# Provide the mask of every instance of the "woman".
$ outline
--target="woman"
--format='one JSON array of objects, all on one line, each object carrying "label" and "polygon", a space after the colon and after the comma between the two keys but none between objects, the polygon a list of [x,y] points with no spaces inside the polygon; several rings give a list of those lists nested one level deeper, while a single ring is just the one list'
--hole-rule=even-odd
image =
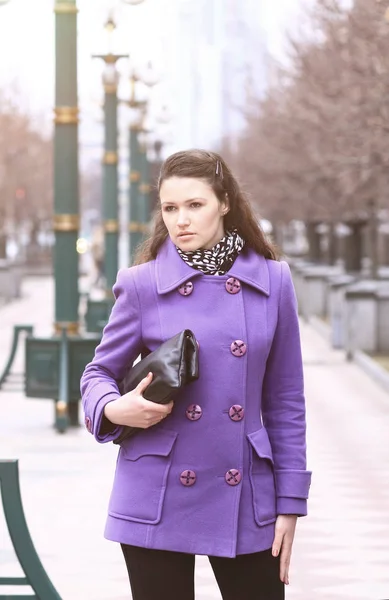
[{"label": "woman", "polygon": [[[288,571],[297,517],[305,515],[311,474],[306,469],[305,412],[302,364],[296,303],[289,268],[285,262],[277,262],[274,250],[265,238],[237,182],[223,159],[215,153],[193,150],[174,154],[163,163],[159,183],[160,208],[152,237],[141,248],[137,266],[120,271],[114,289],[116,302],[93,361],[86,368],[82,378],[82,395],[87,427],[99,442],[113,441],[127,424],[144,429],[121,444],[104,536],[121,544],[127,566],[134,600],[193,600],[195,554],[208,555],[224,600],[281,600],[289,580]],[[155,405],[141,396],[153,378],[150,374],[136,389],[121,397],[117,383],[144,348],[153,351],[164,341],[186,328],[193,330],[199,343],[200,377],[167,406]]]}]

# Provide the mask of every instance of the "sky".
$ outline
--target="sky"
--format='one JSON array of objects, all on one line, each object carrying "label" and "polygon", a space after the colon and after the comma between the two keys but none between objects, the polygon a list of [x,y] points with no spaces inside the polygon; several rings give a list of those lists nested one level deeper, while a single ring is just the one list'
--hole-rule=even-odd
[{"label": "sky", "polygon": [[[113,7],[118,26],[115,35],[115,52],[131,54],[131,62],[122,59],[118,64],[122,79],[127,81],[131,63],[141,69],[150,59],[162,79],[164,69],[163,54],[163,35],[169,35],[169,14],[178,0],[146,0],[138,6],[126,5],[119,0],[78,0],[79,105],[86,115],[85,127],[101,119],[102,88],[101,84],[102,60],[92,59],[91,54],[107,52],[107,41],[104,35],[103,26],[109,10]],[[20,102],[43,124],[51,123],[54,103],[54,0],[10,0],[8,4],[0,5],[0,87],[14,86],[20,92]],[[269,52],[281,61],[285,55],[285,31],[296,29],[306,4],[311,4],[316,0],[263,0],[263,17]],[[161,92],[161,102],[166,102],[166,90]]]}]

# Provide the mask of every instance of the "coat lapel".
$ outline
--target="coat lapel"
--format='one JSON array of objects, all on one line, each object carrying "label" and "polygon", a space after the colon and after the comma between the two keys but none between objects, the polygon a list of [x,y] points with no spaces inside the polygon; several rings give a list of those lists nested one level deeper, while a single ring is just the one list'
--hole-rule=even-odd
[{"label": "coat lapel", "polygon": [[168,238],[161,247],[156,258],[156,276],[157,290],[159,294],[164,294],[172,291],[177,288],[182,284],[189,280],[202,275],[200,271],[193,269],[182,260],[179,255],[174,244]]},{"label": "coat lapel", "polygon": [[258,254],[251,248],[244,248],[242,252],[239,255],[228,273],[229,276],[234,277],[250,286],[268,296],[270,295],[270,282],[268,266],[265,257]]},{"label": "coat lapel", "polygon": [[[159,251],[156,260],[156,278],[157,290],[159,294],[166,294],[176,289],[182,284],[197,277],[205,276],[202,272],[192,268],[181,259],[174,245],[168,237]],[[267,263],[265,258],[259,255],[253,250],[249,248],[244,248],[229,271],[227,276],[234,277],[266,295],[270,296],[269,273]]]}]

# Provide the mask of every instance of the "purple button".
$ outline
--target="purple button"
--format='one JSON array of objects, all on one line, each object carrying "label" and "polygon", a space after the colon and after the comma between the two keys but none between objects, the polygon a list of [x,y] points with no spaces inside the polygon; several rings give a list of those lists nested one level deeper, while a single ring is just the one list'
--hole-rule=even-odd
[{"label": "purple button", "polygon": [[226,281],[226,288],[227,292],[231,294],[235,294],[239,293],[241,289],[241,285],[239,280],[235,278],[231,277]]},{"label": "purple button", "polygon": [[194,471],[190,470],[186,470],[181,473],[180,477],[180,481],[183,485],[188,487],[194,485],[196,481],[196,474]]},{"label": "purple button", "polygon": [[85,424],[86,428],[90,434],[91,432],[92,434],[92,430],[91,419],[88,417],[85,418]]},{"label": "purple button", "polygon": [[241,357],[245,355],[247,350],[246,344],[243,341],[239,340],[235,340],[231,345],[231,351],[233,355],[237,357]]},{"label": "purple button", "polygon": [[202,415],[202,410],[201,406],[193,404],[186,409],[186,416],[189,420],[194,421],[196,421],[200,419]]},{"label": "purple button", "polygon": [[229,417],[234,421],[241,421],[244,417],[244,408],[240,405],[233,405],[229,410]]},{"label": "purple button", "polygon": [[192,282],[190,281],[182,285],[178,288],[179,293],[183,296],[189,296],[193,291],[194,287]]},{"label": "purple button", "polygon": [[235,469],[231,469],[226,473],[225,478],[226,482],[231,486],[235,486],[239,484],[242,478],[240,471],[239,471]]}]

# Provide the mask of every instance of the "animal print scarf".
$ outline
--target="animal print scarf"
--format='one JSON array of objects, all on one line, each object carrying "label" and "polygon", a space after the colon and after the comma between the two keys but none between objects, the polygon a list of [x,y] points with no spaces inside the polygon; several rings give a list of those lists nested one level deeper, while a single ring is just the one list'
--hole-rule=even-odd
[{"label": "animal print scarf", "polygon": [[194,251],[185,252],[177,247],[177,250],[181,258],[191,267],[199,270],[208,275],[224,275],[231,268],[237,257],[245,245],[245,241],[242,239],[235,228],[231,231],[227,232],[225,236],[211,249],[201,249]]}]

